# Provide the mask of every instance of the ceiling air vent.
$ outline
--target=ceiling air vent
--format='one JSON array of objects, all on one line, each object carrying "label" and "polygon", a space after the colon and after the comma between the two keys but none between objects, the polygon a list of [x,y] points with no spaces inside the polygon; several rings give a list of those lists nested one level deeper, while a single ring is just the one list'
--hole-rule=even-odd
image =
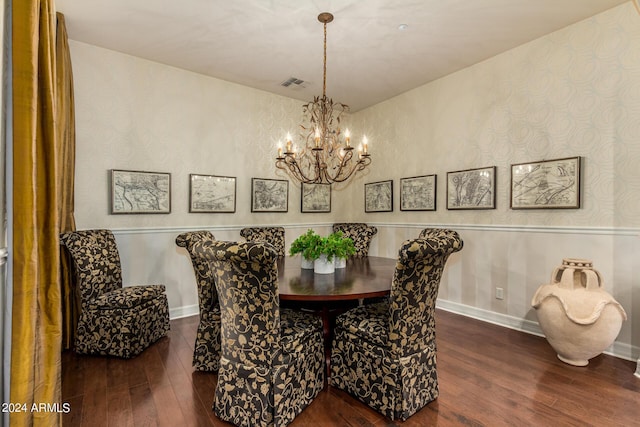
[{"label": "ceiling air vent", "polygon": [[289,87],[293,85],[295,86],[293,87],[300,87],[304,88],[305,87],[304,83],[306,83],[304,81],[295,77],[291,77],[286,80],[282,82],[281,81],[281,86],[285,87]]}]

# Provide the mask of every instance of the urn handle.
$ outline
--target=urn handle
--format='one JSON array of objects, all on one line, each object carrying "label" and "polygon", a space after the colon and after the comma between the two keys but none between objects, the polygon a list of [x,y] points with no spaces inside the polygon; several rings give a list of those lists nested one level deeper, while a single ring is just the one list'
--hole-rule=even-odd
[{"label": "urn handle", "polygon": [[560,287],[568,289],[574,289],[583,288],[589,290],[599,289],[602,285],[603,280],[598,270],[587,268],[568,268],[558,268],[554,273],[554,282],[558,284]]},{"label": "urn handle", "polygon": [[586,277],[586,285],[582,285],[587,289],[597,289],[601,287],[603,282],[602,277],[599,272],[599,271],[591,269],[586,270],[582,270],[583,277]]}]

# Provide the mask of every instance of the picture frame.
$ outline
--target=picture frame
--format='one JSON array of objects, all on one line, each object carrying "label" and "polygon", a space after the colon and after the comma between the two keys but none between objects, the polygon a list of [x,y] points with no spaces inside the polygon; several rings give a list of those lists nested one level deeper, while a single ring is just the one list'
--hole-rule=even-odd
[{"label": "picture frame", "polygon": [[581,207],[581,157],[571,157],[516,164],[511,165],[510,205],[511,209],[577,209]]},{"label": "picture frame", "polygon": [[171,174],[164,172],[153,172],[130,170],[110,169],[110,214],[167,214],[171,212]]},{"label": "picture frame", "polygon": [[447,210],[453,210],[476,209],[496,209],[496,166],[477,168],[458,171],[447,172]]},{"label": "picture frame", "polygon": [[289,180],[268,179],[258,178],[252,178],[251,191],[251,212],[288,212],[288,190]]},{"label": "picture frame", "polygon": [[236,210],[236,177],[210,175],[190,174],[189,183],[189,213],[234,213]]},{"label": "picture frame", "polygon": [[381,181],[364,184],[365,206],[365,213],[376,212],[393,212],[393,180],[387,180],[385,181]]},{"label": "picture frame", "polygon": [[301,213],[316,213],[331,212],[331,184],[315,184],[301,183]]},{"label": "picture frame", "polygon": [[404,178],[400,178],[400,211],[436,211],[437,174],[426,175]]}]

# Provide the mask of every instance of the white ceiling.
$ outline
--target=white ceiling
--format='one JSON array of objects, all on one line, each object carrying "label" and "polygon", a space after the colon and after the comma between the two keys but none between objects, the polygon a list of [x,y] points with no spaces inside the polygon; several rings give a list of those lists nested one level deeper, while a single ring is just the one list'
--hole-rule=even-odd
[{"label": "white ceiling", "polygon": [[[316,16],[322,12],[332,12],[336,18],[327,27],[327,95],[357,111],[618,5],[628,0],[178,0],[56,0],[57,10],[65,15],[70,39],[102,47],[304,101],[322,93],[323,29]],[[304,87],[282,87],[280,83],[293,76],[305,81]],[[399,30],[401,24],[407,25],[407,29]]]}]

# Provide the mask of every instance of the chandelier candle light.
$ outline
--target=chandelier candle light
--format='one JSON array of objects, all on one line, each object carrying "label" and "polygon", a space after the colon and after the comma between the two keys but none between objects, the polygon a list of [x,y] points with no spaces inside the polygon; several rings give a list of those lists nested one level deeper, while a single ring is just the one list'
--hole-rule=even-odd
[{"label": "chandelier candle light", "polygon": [[326,96],[327,30],[327,23],[333,22],[333,15],[329,13],[321,13],[318,17],[318,21],[324,25],[323,90],[322,96],[316,96],[313,100],[303,106],[304,121],[301,125],[301,136],[303,140],[303,148],[298,151],[294,146],[290,134],[286,137],[285,152],[280,144],[276,161],[276,167],[285,171],[293,178],[302,183],[319,183],[328,184],[344,182],[356,173],[365,169],[371,162],[371,157],[368,151],[368,142],[365,136],[358,150],[357,160],[353,158],[354,153],[348,128],[344,133],[344,139],[340,127],[341,115],[349,110],[349,106],[334,101]]}]

